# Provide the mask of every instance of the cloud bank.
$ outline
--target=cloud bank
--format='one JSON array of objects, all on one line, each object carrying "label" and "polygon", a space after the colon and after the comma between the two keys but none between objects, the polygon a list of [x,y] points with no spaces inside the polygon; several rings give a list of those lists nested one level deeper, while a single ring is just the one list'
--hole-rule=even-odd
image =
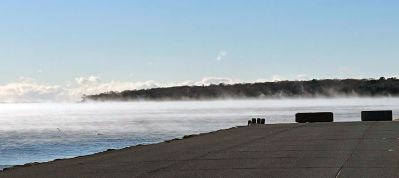
[{"label": "cloud bank", "polygon": [[[31,78],[21,77],[18,81],[0,85],[0,103],[19,102],[74,102],[79,101],[83,95],[97,94],[102,92],[144,89],[175,86],[192,85],[207,85],[224,83],[225,84],[231,84],[249,82],[258,82],[277,81],[285,78],[278,75],[276,75],[269,79],[258,79],[254,81],[242,81],[238,79],[225,78],[221,77],[205,77],[198,81],[167,82],[165,83],[148,80],[150,81],[103,81],[99,76],[78,77],[73,81],[66,82],[62,85],[55,85],[43,83]],[[298,75],[297,79],[304,79],[305,75]]]}]

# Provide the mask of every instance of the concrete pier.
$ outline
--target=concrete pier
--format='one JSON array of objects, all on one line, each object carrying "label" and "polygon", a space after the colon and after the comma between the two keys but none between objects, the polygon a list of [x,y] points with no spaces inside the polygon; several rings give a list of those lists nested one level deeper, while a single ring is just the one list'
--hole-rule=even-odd
[{"label": "concrete pier", "polygon": [[295,115],[295,119],[297,123],[304,123],[321,122],[333,122],[334,114],[331,112],[318,112],[314,113],[298,113]]},{"label": "concrete pier", "polygon": [[361,114],[361,120],[364,121],[392,121],[393,119],[393,111],[391,110],[384,110],[382,111],[362,111]]},{"label": "concrete pier", "polygon": [[321,123],[258,125],[229,129],[179,140],[146,146],[139,146],[82,157],[10,169],[0,173],[0,178],[25,177],[138,177],[224,177],[228,178],[235,177],[305,177],[309,178],[332,177],[399,177],[399,122],[380,121],[376,122]]}]

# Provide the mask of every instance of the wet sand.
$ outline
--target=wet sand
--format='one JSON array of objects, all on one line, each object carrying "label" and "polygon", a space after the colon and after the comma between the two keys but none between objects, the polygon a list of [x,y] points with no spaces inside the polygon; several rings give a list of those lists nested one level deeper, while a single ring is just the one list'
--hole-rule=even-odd
[{"label": "wet sand", "polygon": [[261,125],[234,128],[196,136],[189,136],[184,139],[171,141],[150,145],[132,147],[120,150],[113,150],[92,155],[38,164],[31,164],[7,169],[0,173],[0,178],[27,177],[56,177],[60,178],[81,177],[177,177],[324,177],[399,177],[399,122],[348,122],[344,123],[281,124]]}]

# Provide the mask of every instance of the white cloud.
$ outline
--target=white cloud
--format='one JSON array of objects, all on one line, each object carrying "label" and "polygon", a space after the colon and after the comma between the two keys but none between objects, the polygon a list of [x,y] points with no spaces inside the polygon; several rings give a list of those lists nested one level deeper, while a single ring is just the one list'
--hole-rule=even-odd
[{"label": "white cloud", "polygon": [[229,84],[240,83],[240,81],[238,80],[228,78],[214,77],[206,77],[201,80],[197,82],[195,82],[195,85],[204,85],[219,84],[223,83],[225,84]]},{"label": "white cloud", "polygon": [[[274,75],[270,78],[263,78],[257,79],[254,81],[252,82],[256,83],[269,82],[274,82],[288,80],[287,77],[283,76],[277,74],[275,75]],[[291,80],[295,80],[302,81],[309,80],[309,77],[307,75],[303,74],[299,74],[293,77],[288,77]]]},{"label": "white cloud", "polygon": [[222,60],[226,57],[227,53],[226,51],[222,50],[220,51],[219,52],[216,59],[217,61],[221,61]]},{"label": "white cloud", "polygon": [[223,83],[228,84],[238,83],[240,81],[227,78],[215,77],[206,77],[199,81],[185,81],[177,83],[176,82],[160,83],[152,80],[146,81],[113,81],[103,82],[99,76],[90,76],[88,77],[77,77],[74,82],[67,81],[64,85],[56,85],[41,83],[31,78],[21,77],[21,79],[15,82],[9,83],[4,85],[0,85],[0,102],[42,102],[65,101],[79,101],[84,94],[88,95],[111,91],[117,91],[141,89],[147,89],[151,88],[175,86],[192,85],[206,85]]},{"label": "white cloud", "polygon": [[276,81],[281,81],[286,80],[285,77],[282,76],[277,74],[275,76],[274,74],[271,81],[275,82]]},{"label": "white cloud", "polygon": [[309,77],[307,75],[303,74],[298,74],[296,78],[296,80],[302,81],[309,80]]},{"label": "white cloud", "polygon": [[100,77],[94,76],[91,76],[87,77],[79,77],[74,80],[80,85],[85,85],[96,84],[100,82],[101,81]]},{"label": "white cloud", "polygon": [[[221,77],[205,77],[198,81],[190,81],[190,80],[179,82],[170,82],[162,83],[150,80],[146,81],[108,81],[106,82],[102,81],[100,77],[96,76],[90,76],[88,77],[79,77],[74,80],[76,81],[67,81],[62,85],[58,85],[43,83],[31,78],[22,77],[17,81],[2,85],[0,85],[0,102],[46,102],[69,101],[79,101],[84,94],[88,95],[111,91],[117,91],[154,88],[161,87],[179,86],[188,85],[198,85],[198,86],[224,83],[225,84],[231,84],[247,82],[236,79]],[[278,81],[285,80],[285,78],[279,75],[275,75],[268,79],[258,79],[254,81],[248,81],[251,82],[257,82]],[[306,79],[306,75],[297,75],[298,80]]]},{"label": "white cloud", "polygon": [[101,81],[100,77],[92,76],[88,77],[79,77],[75,79],[75,82],[65,82],[64,86],[41,83],[31,78],[22,77],[16,82],[9,83],[4,85],[0,85],[0,102],[41,102],[64,101],[79,101],[81,96],[85,94],[95,94],[108,91],[119,91],[136,89],[140,89],[153,88],[162,86],[154,81],[134,82],[122,82],[118,81],[102,82]]},{"label": "white cloud", "polygon": [[53,100],[57,99],[58,95],[63,92],[63,88],[58,85],[53,85],[39,84],[36,80],[28,78],[21,77],[19,81],[0,86],[0,102],[39,102]]},{"label": "white cloud", "polygon": [[269,82],[272,80],[268,79],[261,78],[260,79],[256,79],[256,80],[252,82],[254,83],[258,83]]}]

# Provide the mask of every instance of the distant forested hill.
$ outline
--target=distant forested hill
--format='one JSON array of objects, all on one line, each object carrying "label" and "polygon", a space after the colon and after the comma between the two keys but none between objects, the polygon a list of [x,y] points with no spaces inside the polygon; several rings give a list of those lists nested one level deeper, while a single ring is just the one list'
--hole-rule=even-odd
[{"label": "distant forested hill", "polygon": [[95,95],[88,95],[83,96],[83,101],[125,101],[148,100],[190,100],[213,99],[240,98],[269,98],[292,97],[334,97],[357,96],[365,97],[384,96],[399,96],[399,79],[393,78],[386,79],[382,77],[378,80],[372,79],[346,79],[342,80],[334,79],[315,80],[305,81],[287,81],[256,83],[248,83],[229,85],[222,84],[206,86],[183,86],[163,88],[157,88],[141,90],[130,90],[119,92],[108,92]]}]

